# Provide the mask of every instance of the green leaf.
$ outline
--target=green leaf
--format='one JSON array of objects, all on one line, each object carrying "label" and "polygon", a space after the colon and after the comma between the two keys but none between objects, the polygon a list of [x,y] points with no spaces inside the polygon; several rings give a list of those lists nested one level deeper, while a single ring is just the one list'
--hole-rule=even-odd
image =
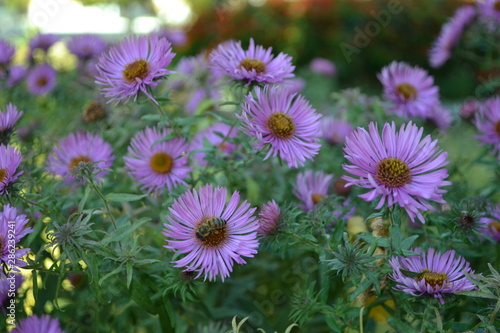
[{"label": "green leaf", "polygon": [[160,114],[148,114],[143,116],[142,115],[141,119],[149,121],[159,121],[161,116]]},{"label": "green leaf", "polygon": [[120,266],[119,266],[112,271],[102,277],[101,278],[98,282],[98,285],[101,286],[104,281],[110,277],[119,273],[122,271],[122,267]]},{"label": "green leaf", "polygon": [[412,236],[411,236],[402,241],[401,245],[401,249],[403,250],[407,250],[412,246],[415,241],[419,236],[420,235],[414,235]]},{"label": "green leaf", "polygon": [[84,195],[79,204],[78,208],[78,212],[82,212],[85,204],[88,198],[88,197],[92,190],[91,186],[87,186],[85,190],[85,191]]},{"label": "green leaf", "polygon": [[149,292],[145,288],[142,282],[137,278],[133,279],[129,290],[132,298],[141,308],[150,313],[154,315],[158,313],[158,309],[156,308],[151,300],[151,296]]},{"label": "green leaf", "polygon": [[391,327],[398,329],[397,331],[399,332],[412,333],[418,333],[418,331],[410,325],[409,324],[398,319],[394,317],[390,317],[392,318],[388,318],[387,321]]},{"label": "green leaf", "polygon": [[120,193],[110,193],[106,195],[106,199],[113,202],[128,202],[137,201],[145,197],[147,197],[147,194],[138,195],[134,194]]},{"label": "green leaf", "polygon": [[127,290],[128,288],[129,290],[133,275],[133,263],[130,261],[129,260],[126,264],[127,283]]},{"label": "green leaf", "polygon": [[478,297],[482,298],[491,299],[497,300],[497,297],[494,295],[490,293],[482,291],[460,291],[462,292],[458,292],[455,294],[469,296],[474,297]]},{"label": "green leaf", "polygon": [[117,230],[111,233],[109,237],[104,239],[101,241],[104,245],[108,244],[112,242],[118,242],[129,236],[137,229],[145,223],[149,221],[149,218],[143,218],[142,220],[136,221],[129,225],[126,225],[121,227]]}]

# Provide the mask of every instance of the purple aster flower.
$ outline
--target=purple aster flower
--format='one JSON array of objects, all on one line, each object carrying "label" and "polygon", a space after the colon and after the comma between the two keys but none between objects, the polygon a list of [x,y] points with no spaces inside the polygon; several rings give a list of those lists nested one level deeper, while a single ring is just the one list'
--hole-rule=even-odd
[{"label": "purple aster flower", "polygon": [[158,38],[165,38],[170,41],[172,45],[181,47],[187,44],[188,40],[188,38],[187,34],[184,30],[180,29],[168,28],[163,28],[159,30],[159,31],[152,34],[158,36]]},{"label": "purple aster flower", "polygon": [[336,67],[333,62],[327,59],[321,58],[314,58],[311,62],[309,66],[311,71],[315,73],[324,75],[329,77],[333,77],[336,73]]},{"label": "purple aster flower", "polygon": [[294,195],[304,203],[299,207],[306,211],[313,210],[316,204],[320,203],[324,197],[328,196],[328,191],[332,183],[333,175],[318,171],[307,170],[307,171],[299,173],[297,176],[297,182],[294,186],[293,191]]},{"label": "purple aster flower", "polygon": [[500,97],[493,97],[483,102],[480,107],[480,113],[476,117],[474,122],[477,128],[482,134],[476,136],[476,139],[482,140],[483,145],[492,144],[493,146],[493,153],[499,152],[498,158],[500,159]]},{"label": "purple aster flower", "polygon": [[15,47],[9,42],[0,39],[0,66],[7,66],[11,61],[15,53]]},{"label": "purple aster flower", "polygon": [[436,140],[432,141],[429,135],[422,139],[423,130],[410,122],[401,126],[397,133],[395,123],[385,123],[380,137],[376,123],[371,122],[369,126],[369,133],[363,128],[359,128],[347,138],[344,150],[346,159],[353,165],[343,164],[344,170],[356,177],[344,176],[343,178],[348,181],[348,185],[356,185],[370,190],[369,192],[359,196],[366,201],[372,201],[379,197],[381,197],[375,209],[379,209],[385,205],[390,206],[396,204],[405,209],[412,221],[417,217],[423,223],[425,222],[421,211],[435,210],[427,200],[445,204],[442,194],[447,192],[439,187],[452,184],[445,180],[449,173],[444,167],[448,162],[446,152],[439,151]]},{"label": "purple aster flower", "polygon": [[460,112],[460,117],[467,120],[473,118],[480,109],[480,102],[474,99],[466,101],[465,101],[461,107]]},{"label": "purple aster flower", "polygon": [[301,78],[293,78],[291,79],[283,80],[280,85],[281,85],[282,89],[286,89],[290,93],[298,93],[302,92],[306,84],[305,80]]},{"label": "purple aster flower", "polygon": [[35,95],[41,95],[46,94],[51,91],[54,87],[56,83],[56,72],[53,67],[48,64],[44,63],[44,64],[39,65],[30,71],[28,74],[26,81],[29,92]]},{"label": "purple aster flower", "polygon": [[279,228],[280,224],[281,212],[279,207],[276,202],[272,200],[263,205],[261,211],[258,215],[259,228],[257,229],[257,233],[261,235],[265,236],[270,234]]},{"label": "purple aster flower", "polygon": [[323,117],[321,123],[322,134],[324,139],[328,142],[332,144],[342,144],[345,142],[345,138],[351,134],[354,130],[352,126],[347,122],[340,120],[338,120],[332,117]]},{"label": "purple aster flower", "polygon": [[8,194],[8,189],[9,185],[13,183],[23,172],[23,171],[16,172],[19,166],[22,161],[22,157],[20,152],[15,148],[10,146],[6,146],[2,144],[0,147],[0,195]]},{"label": "purple aster flower", "polygon": [[438,127],[441,131],[445,131],[451,126],[453,122],[453,118],[451,112],[448,108],[446,108],[441,105],[436,105],[433,109],[428,119],[434,123],[436,127]]},{"label": "purple aster flower", "polygon": [[435,42],[433,44],[429,52],[429,61],[432,67],[435,68],[441,67],[451,56],[451,52],[458,42],[458,41],[464,30],[465,26],[469,24],[474,18],[476,14],[476,9],[472,6],[466,5],[457,9],[454,16],[443,26],[439,35]]},{"label": "purple aster flower", "polygon": [[3,272],[0,272],[0,307],[3,311],[5,316],[5,308],[9,305],[8,300],[14,298],[17,291],[24,280],[24,277],[20,274],[15,273],[12,271],[10,271],[7,276],[4,276]]},{"label": "purple aster flower", "polygon": [[[211,145],[217,147],[219,151],[227,155],[231,154],[236,148],[235,144],[228,142],[227,138],[234,138],[239,134],[237,129],[223,123],[216,123],[196,135],[192,141],[190,149],[193,150],[200,149],[204,148],[204,141],[206,140]],[[194,156],[198,164],[203,166],[207,163],[205,159],[206,153],[204,152],[195,152]]]},{"label": "purple aster flower", "polygon": [[250,208],[250,204],[244,201],[238,206],[240,199],[239,192],[235,191],[227,202],[227,188],[218,187],[214,189],[212,185],[208,185],[195,190],[188,191],[175,200],[169,210],[171,215],[167,217],[169,222],[164,224],[164,235],[169,238],[165,247],[187,256],[175,261],[175,267],[184,267],[188,270],[198,272],[196,279],[202,274],[211,281],[216,279],[217,275],[221,276],[222,281],[231,274],[233,263],[243,264],[247,262],[241,257],[253,257],[257,252],[258,243],[256,230],[259,226],[253,214],[256,208]]},{"label": "purple aster flower", "polygon": [[91,35],[87,34],[85,35],[81,35],[73,36],[67,43],[67,47],[72,54],[83,60],[87,60],[102,53],[106,49],[107,45],[103,39],[96,35]]},{"label": "purple aster flower", "polygon": [[59,41],[59,37],[53,34],[38,34],[29,41],[30,54],[32,54],[35,49],[40,49],[46,52],[52,45]]},{"label": "purple aster flower", "polygon": [[249,48],[245,52],[241,45],[241,41],[236,42],[232,40],[221,44],[210,55],[211,66],[216,69],[229,76],[234,80],[244,81],[247,85],[253,83],[275,83],[294,76],[293,72],[295,68],[291,62],[292,58],[284,53],[280,53],[276,58],[271,53],[273,48],[265,49],[259,45],[255,45],[253,38],[251,38]]},{"label": "purple aster flower", "polygon": [[[414,296],[430,295],[439,300],[441,304],[444,304],[443,294],[450,293],[454,293],[476,289],[476,286],[465,277],[464,271],[470,274],[474,273],[469,264],[462,256],[456,256],[455,250],[450,250],[442,254],[436,252],[433,248],[429,248],[427,253],[418,248],[412,251],[421,254],[407,257],[392,257],[389,262],[393,269],[393,273],[388,276],[397,283],[395,289],[408,293]],[[417,277],[412,277],[406,276],[401,269],[421,274]]]},{"label": "purple aster flower", "polygon": [[143,189],[150,193],[159,194],[166,188],[170,191],[180,184],[186,184],[184,179],[188,178],[188,173],[193,169],[187,165],[188,157],[186,153],[188,146],[184,139],[175,138],[168,141],[159,141],[168,135],[168,131],[164,129],[160,132],[154,128],[146,128],[145,130],[137,133],[131,141],[128,151],[131,157],[124,157],[126,166],[131,177],[141,184]]},{"label": "purple aster flower", "polygon": [[486,20],[490,20],[494,22],[500,23],[500,1],[496,0],[480,0],[482,1],[477,1],[478,10],[479,14],[482,18]]},{"label": "purple aster flower", "polygon": [[151,87],[158,85],[158,81],[173,71],[165,69],[171,62],[175,55],[172,51],[170,42],[163,38],[159,38],[155,36],[131,36],[123,41],[120,45],[113,47],[106,53],[101,56],[97,68],[99,73],[96,77],[96,83],[105,87],[100,88],[105,97],[110,98],[109,102],[116,101],[116,104],[123,100],[127,103],[133,95],[135,101],[139,92],[142,92],[156,104],[159,104],[148,91]]},{"label": "purple aster flower", "polygon": [[27,73],[27,71],[26,67],[19,65],[14,65],[9,68],[9,75],[6,82],[7,87],[12,88],[23,80]]},{"label": "purple aster flower", "polygon": [[[0,261],[5,267],[10,261],[12,253],[12,249],[16,250],[14,256],[15,262],[14,267],[9,267],[17,271],[19,270],[15,267],[23,267],[27,265],[27,263],[19,259],[27,254],[31,250],[28,248],[20,248],[15,249],[19,243],[24,236],[34,231],[32,228],[24,228],[29,221],[25,215],[18,215],[17,209],[8,204],[3,207],[3,212],[0,213]],[[12,238],[12,229],[14,232],[14,238]]]},{"label": "purple aster flower", "polygon": [[10,333],[64,333],[60,326],[59,320],[52,318],[48,315],[45,314],[40,316],[33,315],[26,318],[22,319],[19,323]]},{"label": "purple aster flower", "polygon": [[478,228],[482,233],[492,238],[495,242],[500,242],[500,209],[497,208],[492,211],[491,214],[492,217],[480,217],[479,222],[480,228]]},{"label": "purple aster flower", "polygon": [[318,138],[321,134],[320,127],[320,116],[301,95],[292,94],[278,86],[267,86],[262,89],[258,87],[254,90],[256,98],[251,94],[246,96],[246,102],[242,107],[242,114],[237,116],[243,123],[244,130],[248,135],[256,138],[260,141],[256,148],[259,149],[265,145],[270,143],[270,149],[264,160],[271,156],[275,157],[279,154],[280,158],[289,164],[289,168],[296,168],[303,165],[307,159],[312,160],[313,156],[317,154],[321,146]]},{"label": "purple aster flower", "polygon": [[437,86],[434,86],[434,81],[432,77],[428,75],[427,71],[417,67],[412,67],[405,63],[401,62],[393,62],[388,66],[384,67],[381,72],[377,76],[383,85],[384,89],[384,97],[394,104],[390,112],[395,113],[402,117],[416,116],[418,117],[427,118],[432,110],[439,102],[439,90]]},{"label": "purple aster flower", "polygon": [[6,106],[6,112],[0,110],[0,143],[8,144],[12,131],[14,126],[23,114],[23,111],[18,111],[17,107],[10,103]]},{"label": "purple aster flower", "polygon": [[71,134],[65,138],[59,141],[58,145],[53,148],[51,153],[48,158],[48,163],[47,170],[53,174],[61,176],[69,184],[75,183],[76,181],[72,173],[80,162],[93,162],[97,163],[98,172],[96,177],[101,180],[108,172],[106,169],[111,167],[114,159],[113,153],[111,145],[103,140],[100,136],[85,132],[78,132]]}]

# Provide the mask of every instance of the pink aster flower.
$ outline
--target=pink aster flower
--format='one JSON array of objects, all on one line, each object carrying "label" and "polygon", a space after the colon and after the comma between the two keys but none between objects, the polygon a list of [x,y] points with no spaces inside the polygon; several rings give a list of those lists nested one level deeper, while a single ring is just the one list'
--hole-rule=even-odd
[{"label": "pink aster flower", "polygon": [[52,318],[48,315],[45,314],[40,316],[32,315],[26,318],[22,319],[19,323],[11,332],[12,333],[64,333],[60,326],[59,320]]},{"label": "pink aster flower", "polygon": [[159,38],[155,36],[131,36],[123,41],[120,45],[113,47],[106,53],[101,56],[97,68],[99,73],[96,77],[96,83],[103,86],[101,90],[105,97],[110,98],[109,102],[116,101],[116,104],[123,100],[127,103],[133,95],[135,101],[139,92],[142,92],[156,104],[158,103],[151,94],[149,90],[154,86],[158,86],[158,80],[164,78],[168,73],[174,73],[166,68],[171,62],[175,55],[172,51],[170,42],[163,38]]},{"label": "pink aster flower", "polygon": [[464,102],[460,110],[460,117],[463,119],[468,120],[473,118],[480,109],[480,102],[475,99],[471,99]]},{"label": "pink aster flower", "polygon": [[329,77],[333,77],[336,73],[336,67],[333,62],[327,59],[321,58],[314,58],[311,62],[309,66],[311,71],[315,73],[324,75]]},{"label": "pink aster flower", "polygon": [[429,61],[432,67],[435,68],[441,67],[451,56],[452,51],[458,42],[465,28],[474,18],[476,14],[476,9],[472,6],[467,5],[458,8],[453,17],[443,26],[439,35],[435,42],[433,44],[429,52]]},{"label": "pink aster flower", "polygon": [[322,135],[324,139],[328,142],[332,144],[342,144],[345,142],[345,138],[351,134],[354,130],[352,126],[347,122],[340,120],[338,120],[332,117],[323,117],[321,121],[321,125]]},{"label": "pink aster flower", "polygon": [[296,168],[303,165],[307,159],[312,160],[314,155],[318,153],[321,146],[317,137],[321,135],[320,124],[321,115],[317,113],[301,95],[293,94],[276,86],[271,87],[267,86],[262,89],[258,87],[254,90],[256,98],[252,94],[246,95],[246,102],[242,107],[242,114],[236,116],[243,122],[243,129],[249,136],[257,138],[259,142],[255,149],[259,149],[265,145],[270,143],[270,149],[264,160],[271,156],[275,157],[279,155],[282,160],[288,163],[290,168]]},{"label": "pink aster flower", "polygon": [[169,192],[174,188],[180,184],[187,184],[184,180],[189,177],[188,173],[193,169],[187,165],[187,154],[188,146],[184,139],[175,138],[168,141],[159,141],[168,135],[167,128],[159,131],[155,128],[147,128],[134,136],[128,149],[130,157],[124,157],[126,167],[131,177],[141,184],[143,189],[149,193],[160,194],[166,187]]},{"label": "pink aster flower", "polygon": [[477,128],[481,133],[475,137],[481,141],[483,145],[492,144],[493,146],[493,153],[499,152],[498,157],[500,160],[500,97],[493,97],[483,102],[480,107],[480,113],[476,117],[474,122]]},{"label": "pink aster flower", "polygon": [[[26,224],[29,222],[26,215],[18,215],[17,209],[8,204],[3,207],[3,212],[0,212],[0,263],[5,266],[9,264],[9,259],[15,259],[14,270],[18,271],[16,267],[23,267],[27,265],[27,263],[19,259],[27,254],[31,250],[28,248],[16,248],[23,237],[35,230],[31,228],[25,228]],[[10,258],[12,254],[10,250],[15,249],[14,258]],[[13,231],[14,238],[11,238],[12,232]]]},{"label": "pink aster flower", "polygon": [[0,109],[0,143],[4,143],[7,144],[8,142],[14,126],[23,114],[23,111],[19,111],[16,106],[11,103],[9,103],[6,108],[5,112]]},{"label": "pink aster flower", "polygon": [[210,55],[211,66],[216,69],[229,76],[233,80],[243,81],[247,84],[258,83],[275,83],[294,76],[293,72],[295,68],[291,62],[292,58],[286,54],[282,53],[275,57],[271,54],[272,48],[265,49],[259,45],[255,45],[253,38],[251,38],[248,50],[242,50],[241,41],[237,42],[233,40],[220,44]]},{"label": "pink aster flower", "polygon": [[450,110],[448,108],[441,106],[443,105],[438,104],[433,109],[431,113],[430,114],[428,119],[434,123],[436,127],[438,127],[441,131],[445,131],[452,125],[453,121],[453,117]]},{"label": "pink aster flower", "polygon": [[7,87],[11,88],[20,83],[27,73],[27,71],[26,67],[19,65],[14,65],[9,68],[9,75],[6,82]]},{"label": "pink aster flower", "polygon": [[187,32],[181,29],[169,28],[165,27],[163,28],[162,28],[158,31],[151,34],[158,36],[160,38],[165,38],[171,42],[173,46],[177,46],[181,47],[187,44],[188,40],[188,37]]},{"label": "pink aster flower", "polygon": [[50,65],[45,63],[38,66],[31,70],[28,75],[26,81],[29,92],[35,95],[41,95],[49,93],[54,87],[56,83],[56,71]]},{"label": "pink aster flower", "polygon": [[0,66],[5,66],[9,65],[15,53],[15,47],[9,42],[0,39]]},{"label": "pink aster flower", "polygon": [[[477,287],[464,276],[464,271],[470,274],[474,273],[469,264],[462,256],[456,256],[455,250],[450,250],[442,254],[436,252],[433,248],[429,248],[426,252],[418,248],[412,251],[421,254],[408,257],[392,257],[389,262],[393,269],[393,273],[388,276],[397,283],[395,289],[408,293],[414,296],[430,295],[439,300],[441,304],[445,304],[443,294],[453,294],[462,291],[474,290]],[[417,277],[410,277],[405,275],[401,270],[405,270],[421,274]]]},{"label": "pink aster flower", "polygon": [[0,195],[8,194],[8,189],[9,185],[13,183],[24,171],[20,171],[16,172],[19,166],[22,161],[22,157],[20,152],[15,148],[10,146],[6,146],[2,144],[0,147]]},{"label": "pink aster flower", "polygon": [[492,238],[495,242],[500,242],[500,209],[496,208],[491,213],[491,217],[480,217],[479,222],[480,228],[478,228],[482,233]]},{"label": "pink aster flower", "polygon": [[163,234],[168,238],[166,248],[171,249],[178,253],[187,255],[174,262],[176,267],[184,267],[188,270],[198,272],[196,279],[202,274],[211,281],[216,279],[218,274],[223,281],[232,271],[233,263],[243,264],[247,262],[241,257],[253,257],[257,252],[258,243],[256,230],[259,226],[253,214],[256,208],[250,208],[250,204],[244,200],[240,205],[240,197],[239,192],[235,191],[227,202],[227,189],[219,186],[214,189],[212,185],[207,185],[196,190],[188,191],[175,200],[169,210],[171,215],[167,217],[169,223],[164,224],[165,228]]},{"label": "pink aster flower", "polygon": [[257,233],[261,235],[268,235],[279,228],[280,224],[281,212],[280,208],[274,200],[272,200],[263,205],[261,211],[258,215],[259,228],[257,229]]},{"label": "pink aster flower", "polygon": [[405,63],[401,62],[393,62],[388,66],[384,67],[381,72],[377,76],[384,88],[384,97],[394,103],[390,112],[395,113],[402,117],[416,116],[418,117],[427,118],[432,110],[439,102],[439,91],[438,87],[434,85],[433,77],[428,75],[427,71],[417,67],[412,67]]},{"label": "pink aster flower", "polygon": [[497,0],[480,0],[482,1],[477,1],[478,10],[479,14],[484,20],[488,20],[491,22],[495,22],[500,23],[500,2]]},{"label": "pink aster flower", "polygon": [[428,201],[434,201],[440,203],[445,203],[441,195],[446,192],[439,187],[452,184],[445,180],[449,174],[444,167],[448,162],[446,152],[439,151],[436,140],[432,141],[429,135],[422,139],[423,130],[410,122],[401,126],[399,132],[396,131],[396,124],[385,123],[380,137],[377,126],[373,121],[369,126],[369,132],[360,127],[347,138],[344,150],[346,159],[353,165],[343,164],[344,171],[356,177],[346,176],[342,177],[347,181],[347,185],[356,185],[370,190],[369,192],[359,196],[366,201],[373,201],[380,196],[376,209],[381,209],[384,205],[391,206],[396,204],[405,209],[412,221],[417,217],[423,223],[425,222],[421,211],[435,210]]},{"label": "pink aster flower", "polygon": [[281,89],[285,89],[290,93],[299,93],[303,91],[306,85],[306,81],[304,79],[296,77],[291,79],[283,80],[279,85],[283,88]]},{"label": "pink aster flower", "polygon": [[107,45],[105,41],[97,35],[92,35],[86,34],[84,35],[78,35],[74,36],[67,42],[67,46],[70,52],[79,58],[79,59],[86,60],[99,55],[106,49]]},{"label": "pink aster flower", "polygon": [[100,136],[85,132],[78,132],[71,134],[65,138],[59,141],[58,145],[53,148],[51,153],[48,158],[48,163],[47,170],[53,174],[61,176],[65,180],[67,184],[74,184],[76,181],[72,173],[80,162],[88,163],[89,162],[95,162],[99,171],[95,177],[101,179],[109,172],[104,169],[111,168],[114,158],[111,145],[103,140]]},{"label": "pink aster flower", "polygon": [[332,183],[333,175],[318,171],[307,170],[307,171],[299,173],[297,176],[297,182],[294,186],[293,191],[294,195],[304,203],[299,207],[306,211],[314,210],[315,205],[322,201],[325,196],[328,196],[328,191]]},{"label": "pink aster flower", "polygon": [[[236,148],[235,144],[228,141],[228,138],[234,138],[239,134],[237,129],[223,123],[216,123],[196,135],[193,140],[191,144],[191,150],[201,149],[205,147],[205,139],[211,145],[217,147],[221,153],[228,155],[232,153]],[[205,159],[207,153],[203,152],[195,152],[194,156],[198,164],[203,166],[207,163]]]}]

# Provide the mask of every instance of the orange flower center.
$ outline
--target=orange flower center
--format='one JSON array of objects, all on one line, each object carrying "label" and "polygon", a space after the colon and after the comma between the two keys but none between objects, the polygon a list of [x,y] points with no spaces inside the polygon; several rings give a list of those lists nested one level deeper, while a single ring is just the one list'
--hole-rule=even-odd
[{"label": "orange flower center", "polygon": [[76,168],[79,164],[81,162],[89,162],[92,160],[86,156],[82,156],[84,155],[80,156],[79,156],[72,159],[69,165],[70,172],[75,170],[73,169]]},{"label": "orange flower center", "polygon": [[246,58],[242,60],[238,66],[241,70],[242,67],[249,71],[255,70],[256,74],[261,74],[266,72],[265,64],[260,60],[253,58]]},{"label": "orange flower center", "polygon": [[150,65],[147,61],[142,59],[139,59],[125,66],[125,68],[122,73],[123,73],[123,77],[126,82],[129,83],[133,83],[137,81],[136,79],[138,78],[142,80],[149,74],[150,69]]},{"label": "orange flower center", "polygon": [[495,132],[498,133],[496,134],[500,136],[500,121],[498,121],[497,123],[496,121],[495,128]]},{"label": "orange flower center", "polygon": [[0,169],[0,183],[4,181],[5,178],[6,180],[8,173],[7,175],[7,170],[5,169]]},{"label": "orange flower center", "polygon": [[153,170],[158,173],[162,174],[166,174],[170,172],[172,170],[174,162],[173,158],[169,155],[165,153],[161,152],[157,153],[155,153],[152,157],[150,161],[150,165]]},{"label": "orange flower center", "polygon": [[293,136],[295,130],[295,126],[293,122],[291,117],[287,115],[282,112],[278,112],[271,115],[267,120],[267,126],[269,130],[273,135],[282,139],[288,139]]},{"label": "orange flower center", "polygon": [[417,279],[417,281],[424,279],[427,284],[431,286],[435,290],[437,286],[441,287],[448,280],[447,278],[447,274],[445,273],[437,272],[433,272],[427,269],[424,269],[421,275]]},{"label": "orange flower center", "polygon": [[323,200],[324,195],[320,194],[315,194],[317,193],[313,194],[312,195],[312,200],[314,204],[315,205],[319,203]]},{"label": "orange flower center", "polygon": [[405,100],[414,100],[417,96],[417,92],[416,88],[412,85],[408,83],[403,83],[399,85],[398,84],[397,89],[400,94],[404,96]]},{"label": "orange flower center", "polygon": [[378,181],[387,186],[392,187],[399,187],[405,185],[411,181],[410,169],[406,163],[398,159],[394,158],[385,158],[378,163],[376,167],[376,173],[375,177]]},{"label": "orange flower center", "polygon": [[500,1],[496,1],[494,5],[494,8],[495,10],[500,12]]},{"label": "orange flower center", "polygon": [[40,78],[39,78],[37,82],[39,86],[43,86],[47,85],[48,82],[47,79],[48,78],[42,77]]},{"label": "orange flower center", "polygon": [[205,247],[211,247],[209,248],[219,247],[227,238],[227,221],[220,218],[211,217],[202,219],[199,223],[195,231],[196,238],[200,240]]},{"label": "orange flower center", "polygon": [[489,223],[489,227],[492,228],[496,229],[499,233],[500,231],[500,221],[493,221]]}]

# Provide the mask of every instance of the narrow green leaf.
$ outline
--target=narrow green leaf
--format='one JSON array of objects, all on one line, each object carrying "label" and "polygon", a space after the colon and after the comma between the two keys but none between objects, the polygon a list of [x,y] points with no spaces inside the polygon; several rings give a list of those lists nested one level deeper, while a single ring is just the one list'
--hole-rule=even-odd
[{"label": "narrow green leaf", "polygon": [[401,244],[401,249],[403,250],[407,250],[412,246],[415,241],[419,236],[420,235],[413,235],[403,240]]},{"label": "narrow green leaf", "polygon": [[460,291],[462,292],[458,292],[455,294],[461,295],[484,298],[497,300],[497,297],[494,295],[490,293],[482,291]]},{"label": "narrow green leaf", "polygon": [[133,263],[130,261],[129,260],[126,264],[127,283],[127,290],[128,288],[129,290],[133,275]]},{"label": "narrow green leaf", "polygon": [[104,281],[110,277],[119,273],[122,271],[122,267],[120,266],[119,266],[112,271],[102,277],[101,278],[98,282],[98,285],[101,286]]},{"label": "narrow green leaf", "polygon": [[137,201],[147,196],[147,194],[138,195],[134,194],[120,193],[110,193],[106,195],[106,199],[113,202],[128,202]]},{"label": "narrow green leaf", "polygon": [[153,315],[158,314],[158,309],[156,308],[151,300],[151,295],[147,291],[144,286],[142,282],[137,279],[133,279],[129,290],[132,298],[141,308]]}]

